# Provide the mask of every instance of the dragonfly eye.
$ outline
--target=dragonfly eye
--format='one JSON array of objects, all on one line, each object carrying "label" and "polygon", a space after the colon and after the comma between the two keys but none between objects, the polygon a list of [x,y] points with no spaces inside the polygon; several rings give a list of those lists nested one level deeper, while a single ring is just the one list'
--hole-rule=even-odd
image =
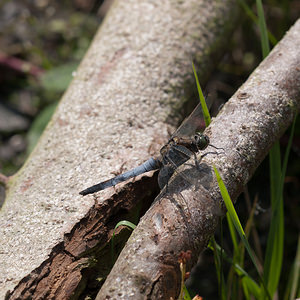
[{"label": "dragonfly eye", "polygon": [[207,147],[209,143],[209,139],[208,136],[204,135],[205,134],[199,133],[197,132],[195,135],[195,141],[197,146],[199,150],[203,150]]}]

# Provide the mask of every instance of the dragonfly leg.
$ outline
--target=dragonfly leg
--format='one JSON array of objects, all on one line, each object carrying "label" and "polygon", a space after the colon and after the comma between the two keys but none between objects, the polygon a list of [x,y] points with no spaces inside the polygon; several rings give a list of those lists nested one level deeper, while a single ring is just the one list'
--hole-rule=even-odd
[{"label": "dragonfly leg", "polygon": [[224,151],[225,154],[225,149],[221,147],[217,147],[211,144],[207,145],[216,149],[220,149]]},{"label": "dragonfly leg", "polygon": [[169,188],[168,181],[165,186],[165,190],[167,194],[169,190]]},{"label": "dragonfly leg", "polygon": [[200,163],[202,159],[202,155],[199,162],[197,159],[197,157],[196,153],[193,152],[194,159],[195,163],[197,169],[200,169]]},{"label": "dragonfly leg", "polygon": [[206,155],[211,154],[215,154],[219,155],[219,153],[217,152],[208,152],[202,155],[201,154],[201,159],[200,162]]}]

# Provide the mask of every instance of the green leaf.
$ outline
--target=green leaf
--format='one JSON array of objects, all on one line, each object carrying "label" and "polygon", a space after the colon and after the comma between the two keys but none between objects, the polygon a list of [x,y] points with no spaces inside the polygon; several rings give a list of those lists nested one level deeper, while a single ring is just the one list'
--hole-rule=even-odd
[{"label": "green leaf", "polygon": [[182,299],[187,300],[192,300],[190,295],[185,285],[184,284],[183,290],[184,298]]},{"label": "green leaf", "polygon": [[41,78],[41,83],[43,88],[49,91],[56,92],[63,92],[68,86],[72,78],[72,72],[73,72],[77,69],[78,65],[78,63],[70,63],[57,67],[53,68],[49,71],[45,72]]},{"label": "green leaf", "polygon": [[28,145],[27,150],[27,155],[29,155],[30,154],[37,143],[39,139],[45,128],[49,122],[56,108],[57,104],[58,103],[53,103],[44,108],[38,115],[35,119],[31,126],[30,130],[28,131],[27,138]]}]

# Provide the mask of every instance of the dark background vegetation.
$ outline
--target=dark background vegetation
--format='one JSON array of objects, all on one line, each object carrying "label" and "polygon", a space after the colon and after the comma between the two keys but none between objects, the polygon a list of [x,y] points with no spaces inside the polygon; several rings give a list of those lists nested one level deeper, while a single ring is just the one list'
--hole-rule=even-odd
[{"label": "dark background vegetation", "polygon": [[[9,176],[18,171],[30,153],[51,117],[60,98],[72,78],[72,73],[76,70],[107,10],[112,1],[82,0],[67,1],[35,0],[15,0],[13,1],[2,1],[0,6],[0,173]],[[210,97],[217,99],[221,103],[227,100],[245,80],[262,59],[258,27],[246,14],[229,43],[229,49],[205,88]],[[284,192],[285,214],[285,247],[283,269],[283,275],[288,273],[294,259],[300,225],[299,188],[300,151],[299,126],[297,126],[289,161]],[[257,207],[255,220],[259,242],[249,239],[256,249],[261,249],[263,254],[267,238],[270,217],[269,204],[269,182],[268,159],[266,159],[259,168],[243,194],[238,201],[236,207],[241,219],[245,225],[251,204],[257,198]],[[278,42],[300,15],[300,1],[264,1],[265,14],[268,28]],[[202,256],[189,281],[189,291],[198,293],[207,299],[216,297],[217,285],[212,252],[207,250]],[[280,141],[283,154],[287,144],[289,132],[285,132]],[[226,226],[223,226],[225,230],[224,246],[227,252],[231,253],[230,239],[226,239]],[[286,276],[282,276],[280,292],[286,285]],[[0,185],[0,196],[4,197],[4,188]],[[255,13],[255,4],[251,8]]]}]

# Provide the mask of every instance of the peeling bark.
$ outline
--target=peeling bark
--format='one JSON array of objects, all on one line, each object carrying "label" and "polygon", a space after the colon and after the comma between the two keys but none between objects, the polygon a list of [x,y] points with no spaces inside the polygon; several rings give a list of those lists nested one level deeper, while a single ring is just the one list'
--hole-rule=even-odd
[{"label": "peeling bark", "polygon": [[[267,154],[273,144],[283,133],[291,123],[300,106],[300,19],[290,30],[283,39],[253,73],[247,81],[226,104],[205,132],[210,137],[212,145],[225,149],[217,154],[206,155],[201,161],[200,170],[193,166],[193,162],[188,166],[181,166],[176,174],[172,178],[167,190],[163,190],[154,203],[144,216],[130,238],[97,296],[96,300],[109,299],[176,299],[179,293],[180,281],[180,274],[178,258],[181,251],[192,250],[192,263],[195,263],[200,253],[206,246],[218,223],[218,219],[222,213],[222,200],[214,174],[212,166],[216,166],[220,173],[233,200],[235,200],[251,177],[256,168]],[[196,180],[191,184],[182,179],[181,173]]]},{"label": "peeling bark", "polygon": [[[149,149],[158,150],[167,139],[170,123],[175,128],[184,114],[182,109],[188,101],[186,97],[194,83],[191,60],[196,63],[199,76],[204,82],[224,51],[227,41],[237,23],[239,8],[234,0],[220,1],[151,1],[132,0],[115,2],[94,40],[56,112],[34,151],[22,169],[9,181],[6,200],[0,214],[0,298],[15,299],[76,299],[87,295],[86,290],[99,290],[99,277],[105,277],[111,268],[110,241],[113,229],[119,220],[125,219],[134,220],[138,212],[144,212],[156,193],[157,185],[155,177],[147,177],[98,193],[95,205],[92,197],[82,197],[77,193],[86,187],[109,177],[113,171],[132,168],[145,160],[152,154]],[[157,274],[152,290],[155,295],[164,278]],[[117,247],[121,245],[128,232],[120,231]],[[175,278],[173,267],[165,266],[170,278]],[[147,283],[142,280],[140,285],[147,287]]]}]

